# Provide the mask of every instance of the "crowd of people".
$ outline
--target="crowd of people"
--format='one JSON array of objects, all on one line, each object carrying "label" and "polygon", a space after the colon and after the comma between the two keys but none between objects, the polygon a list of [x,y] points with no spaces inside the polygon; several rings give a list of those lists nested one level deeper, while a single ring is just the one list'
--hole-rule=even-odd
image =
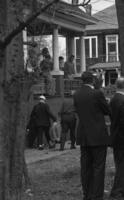
[{"label": "crowd of people", "polygon": [[[31,71],[37,75],[37,77],[42,78],[43,81],[44,79],[45,93],[45,94],[50,95],[54,95],[55,93],[55,83],[54,79],[51,74],[51,73],[53,69],[53,60],[51,56],[48,48],[46,47],[44,47],[40,53],[40,54],[36,56],[34,53],[35,52],[31,49],[29,52],[29,58],[26,65],[26,69],[28,69],[28,71]],[[58,61],[59,59],[59,70],[62,71],[63,71],[64,77],[68,79],[73,78],[74,73],[75,75],[74,60],[74,55],[70,55],[66,62],[65,60],[64,62],[64,58],[63,56],[59,56]]]},{"label": "crowd of people", "polygon": [[[39,68],[39,70],[41,74],[45,77],[48,77],[49,80],[51,77],[50,71],[54,70],[53,69],[53,62],[48,49],[47,47],[44,47],[42,50],[41,54],[43,58],[39,65],[40,70]],[[74,61],[75,59],[74,55],[71,54],[68,58],[67,61],[64,61],[64,57],[63,56],[59,56],[59,70],[63,71],[64,73],[64,77],[67,78],[72,78],[75,73]]]},{"label": "crowd of people", "polygon": [[[71,98],[65,99],[62,104],[57,116],[54,115],[49,105],[46,100],[46,96],[42,95],[40,96],[39,97],[39,102],[33,107],[27,127],[27,143],[28,147],[33,148],[35,144],[40,150],[44,149],[44,145],[43,136],[44,134],[46,138],[47,146],[50,148],[54,148],[56,144],[56,143],[60,143],[60,151],[64,150],[66,139],[68,132],[70,132],[71,146],[69,147],[72,149],[76,149],[75,142],[76,141],[75,136],[76,130],[75,132],[76,126],[76,115],[73,104],[73,99]],[[51,121],[53,122],[51,126]],[[37,144],[35,143],[37,140]]]},{"label": "crowd of people", "polygon": [[[66,98],[63,102],[57,116],[54,116],[48,104],[47,104],[45,96],[41,95],[39,99],[39,103],[35,105],[32,111],[29,123],[27,127],[31,132],[29,135],[29,146],[32,147],[35,139],[38,137],[38,148],[43,149],[43,136],[44,132],[49,148],[54,148],[56,143],[60,143],[60,150],[64,150],[66,138],[68,132],[70,133],[70,137],[71,143],[70,148],[75,150],[76,145],[80,145],[81,162],[81,180],[83,192],[83,200],[103,200],[104,190],[105,168],[107,152],[107,148],[110,147],[113,149],[113,153],[115,165],[115,174],[114,181],[110,195],[110,198],[117,199],[124,199],[124,78],[122,77],[118,78],[116,82],[117,91],[113,97],[109,101],[105,97],[101,89],[95,87],[95,80],[94,75],[90,72],[84,72],[81,77],[82,81],[82,87],[80,88],[72,94],[72,98]],[[106,125],[105,116],[108,116],[110,121],[110,131],[108,130]],[[53,121],[51,129],[50,121]]]}]

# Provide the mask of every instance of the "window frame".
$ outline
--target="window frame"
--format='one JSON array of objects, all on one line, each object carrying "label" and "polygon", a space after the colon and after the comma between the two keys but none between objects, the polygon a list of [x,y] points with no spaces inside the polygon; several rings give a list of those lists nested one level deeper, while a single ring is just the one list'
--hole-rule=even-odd
[{"label": "window frame", "polygon": [[[111,43],[115,43],[116,45],[116,58],[118,62],[119,60],[119,51],[118,46],[119,48],[118,40],[118,36],[119,38],[118,34],[110,34],[112,35],[107,35],[105,36],[106,42],[106,62],[110,61],[109,60],[109,57],[108,52],[109,54],[108,49],[108,44]],[[109,37],[115,37],[116,38],[115,41],[109,41]]]},{"label": "window frame", "polygon": [[[84,36],[84,40],[87,39],[89,39],[89,57],[87,58],[98,58],[98,36]],[[96,47],[95,57],[93,57],[93,54],[92,49],[93,51],[92,46],[92,39],[95,39]]]}]

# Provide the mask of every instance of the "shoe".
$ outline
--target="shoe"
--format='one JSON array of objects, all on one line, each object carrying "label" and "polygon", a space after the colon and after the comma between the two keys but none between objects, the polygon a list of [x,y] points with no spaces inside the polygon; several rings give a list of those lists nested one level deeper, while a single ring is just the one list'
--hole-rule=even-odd
[{"label": "shoe", "polygon": [[39,150],[43,150],[44,148],[44,143],[43,145],[39,145],[38,148]]},{"label": "shoe", "polygon": [[55,143],[60,144],[62,142],[59,140],[55,140]]},{"label": "shoe", "polygon": [[60,148],[59,151],[64,151],[64,148]]},{"label": "shoe", "polygon": [[50,149],[55,148],[56,144],[55,142],[50,141],[49,143],[49,147]]},{"label": "shoe", "polygon": [[71,145],[70,149],[76,149],[76,146],[75,145]]},{"label": "shoe", "polygon": [[49,147],[50,149],[55,148],[55,144],[51,145],[49,145]]}]

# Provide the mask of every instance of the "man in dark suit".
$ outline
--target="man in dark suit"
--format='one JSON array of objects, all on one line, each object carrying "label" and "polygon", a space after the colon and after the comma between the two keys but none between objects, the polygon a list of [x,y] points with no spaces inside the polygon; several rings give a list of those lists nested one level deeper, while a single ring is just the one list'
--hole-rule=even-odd
[{"label": "man in dark suit", "polygon": [[79,121],[77,129],[77,144],[80,145],[81,155],[81,179],[83,191],[83,196],[85,200],[103,200],[104,184],[105,165],[108,140],[108,136],[107,129],[105,123],[104,115],[109,115],[110,113],[108,105],[104,96],[102,92],[99,90],[94,89],[93,85],[94,83],[94,77],[91,72],[84,72],[82,75],[82,79],[83,83],[81,88],[77,91],[74,94],[74,103],[77,114],[79,118]]},{"label": "man in dark suit", "polygon": [[124,199],[124,78],[120,77],[116,82],[117,88],[117,90],[113,98],[111,99],[110,104],[112,116],[111,119],[111,128],[110,126],[111,134],[111,140],[113,148],[114,157],[115,165],[115,174],[114,183],[111,192],[111,197],[119,199],[118,198]]},{"label": "man in dark suit", "polygon": [[[30,118],[34,128],[33,129],[34,132],[33,133],[30,137],[30,143],[33,143],[36,137],[38,136],[39,149],[43,149],[43,133],[45,133],[45,136],[48,143],[49,147],[51,147],[51,140],[49,131],[50,129],[50,122],[51,118],[54,122],[57,120],[56,118],[51,111],[49,106],[46,102],[46,99],[42,94],[39,98],[39,103],[36,105],[34,107],[31,113],[31,117]],[[30,128],[30,125],[29,126]]]}]

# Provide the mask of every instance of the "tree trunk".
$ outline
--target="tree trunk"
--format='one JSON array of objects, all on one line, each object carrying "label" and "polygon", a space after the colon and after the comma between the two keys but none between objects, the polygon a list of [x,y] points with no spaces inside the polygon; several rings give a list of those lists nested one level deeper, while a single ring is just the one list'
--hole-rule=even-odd
[{"label": "tree trunk", "polygon": [[[26,113],[23,111],[26,111],[27,102],[26,95],[27,97],[27,92],[24,80],[21,77],[23,73],[24,69],[23,52],[23,47],[22,32],[14,38],[5,51],[0,47],[0,108],[0,200],[20,200],[21,196],[22,182],[24,173],[27,173],[25,164],[24,161],[25,135],[25,130],[26,124],[25,126],[26,119],[25,121]],[[5,36],[5,32],[10,31],[18,24],[17,13],[17,9],[15,4],[18,0],[15,1],[11,0],[0,0],[0,21],[2,33],[1,37]]]},{"label": "tree trunk", "polygon": [[124,0],[118,0],[114,1],[116,2],[117,18],[118,18],[119,34],[119,40],[120,50],[120,54],[121,70],[121,75],[124,76]]},{"label": "tree trunk", "polygon": [[[5,168],[4,151],[5,138],[4,137],[4,126],[6,117],[6,113],[5,115],[3,107],[4,101],[3,102],[4,97],[3,88],[3,83],[5,72],[5,67],[4,69],[5,63],[5,52],[0,46],[0,199],[5,200]],[[6,26],[6,12],[5,7],[6,9],[6,0],[1,0],[0,3],[0,38],[2,39],[4,37]]]},{"label": "tree trunk", "polygon": [[[23,45],[22,32],[17,35],[16,34],[23,29],[22,28],[20,22],[23,21],[23,4],[26,3],[27,5],[27,1],[23,0],[0,0],[0,200],[21,200],[22,179],[24,175],[26,184],[28,184],[29,180],[27,169],[24,156],[25,140],[26,120],[27,100],[30,83],[26,83],[23,77],[24,73],[24,66]],[[27,20],[29,24],[33,20],[39,15],[41,11],[39,11]],[[43,13],[53,2],[52,1],[42,9]],[[32,5],[33,0],[28,0],[28,6]],[[4,38],[8,38],[5,43]]]}]

